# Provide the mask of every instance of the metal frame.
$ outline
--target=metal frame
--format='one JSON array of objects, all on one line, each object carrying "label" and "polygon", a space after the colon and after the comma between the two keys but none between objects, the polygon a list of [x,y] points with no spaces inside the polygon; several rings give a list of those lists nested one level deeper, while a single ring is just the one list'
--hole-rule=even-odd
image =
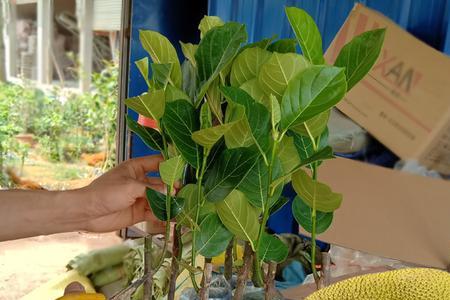
[{"label": "metal frame", "polygon": [[122,12],[120,38],[120,48],[119,79],[119,92],[117,120],[116,154],[116,162],[120,163],[130,158],[129,148],[130,144],[130,135],[127,134],[127,127],[125,122],[125,118],[127,111],[124,102],[128,94],[128,84],[129,62],[131,20],[132,0],[122,0]]}]

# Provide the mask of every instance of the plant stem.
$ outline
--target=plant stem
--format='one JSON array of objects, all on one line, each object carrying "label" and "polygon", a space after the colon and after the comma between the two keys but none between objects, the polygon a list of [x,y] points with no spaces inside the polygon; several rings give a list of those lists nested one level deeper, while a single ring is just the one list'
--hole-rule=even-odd
[{"label": "plant stem", "polygon": [[161,255],[158,263],[156,269],[155,267],[155,272],[157,272],[162,265],[164,261],[166,252],[168,247],[168,242],[170,238],[170,224],[171,226],[170,219],[170,209],[171,203],[170,199],[171,189],[168,185],[168,189],[166,197],[166,206],[168,214],[165,226],[165,234],[163,247]]},{"label": "plant stem", "polygon": [[[317,271],[316,266],[316,217],[317,213],[315,197],[312,204],[311,221],[312,225],[311,236],[312,247],[311,252],[311,266],[313,274],[314,279],[316,284],[316,287],[319,288],[320,277]],[[312,144],[314,152],[317,152],[318,148],[318,145],[307,124],[305,122],[305,128],[308,134]],[[311,164],[312,173],[312,177],[313,181],[317,182],[317,166],[318,168],[317,161]]]},{"label": "plant stem", "polygon": [[275,262],[271,262],[268,264],[268,268],[267,273],[265,279],[265,300],[270,300],[274,298],[276,293],[275,285],[274,281],[276,272],[277,265]]},{"label": "plant stem", "polygon": [[[269,199],[273,196],[274,190],[270,187],[273,179],[273,166],[275,161],[277,148],[279,143],[284,135],[282,134],[279,140],[275,140],[272,149],[271,158],[270,162],[268,166],[268,173],[267,196],[265,204],[264,202],[263,213],[263,217],[260,226],[256,245],[255,252],[257,252],[260,246],[262,234],[263,234],[266,226],[267,221],[269,217]],[[261,273],[261,263],[256,253],[255,254],[254,273],[254,278],[257,285],[262,286],[263,284],[263,277]]]},{"label": "plant stem", "polygon": [[244,290],[245,288],[249,273],[249,269],[252,262],[252,254],[253,252],[251,246],[249,242],[246,242],[245,245],[243,266],[242,266],[238,276],[237,284],[233,298],[233,300],[241,300],[243,297]]},{"label": "plant stem", "polygon": [[224,270],[224,276],[227,281],[230,282],[232,277],[233,259],[233,254],[234,238],[233,238],[228,245],[226,249],[225,255]]},{"label": "plant stem", "polygon": [[[317,202],[313,201],[313,205],[311,215],[312,228],[311,235],[312,246],[311,253],[311,265],[314,278],[317,287],[318,287],[320,278],[317,271],[316,266],[316,203]],[[313,179],[315,182],[317,179],[317,165],[315,161],[312,165]]]},{"label": "plant stem", "polygon": [[181,236],[181,230],[179,226],[174,226],[173,233],[173,241],[172,254],[171,271],[169,283],[169,290],[167,299],[170,300],[174,300],[175,296],[176,284],[176,280],[178,276],[179,267],[178,265],[179,257],[181,253],[180,249],[181,241],[180,242]]},{"label": "plant stem", "polygon": [[[166,185],[167,187],[166,200],[165,199],[166,205],[166,217],[165,232],[164,243],[160,259],[155,270],[155,274],[163,264],[165,258],[165,254],[167,250],[168,244],[168,242],[170,238],[170,227],[171,213],[170,215],[171,209],[171,199],[172,187],[168,185]],[[169,159],[167,139],[166,139],[163,128],[163,126],[160,122],[159,126],[160,125],[161,134],[163,142],[163,153],[162,153],[164,160],[165,160]]]},{"label": "plant stem", "polygon": [[[206,168],[207,162],[207,158],[209,154],[209,149],[204,149],[203,158],[201,169],[200,173],[198,174],[197,181],[197,199],[195,217],[195,224],[198,225],[199,217],[200,213],[200,209],[202,205],[202,184],[203,178]],[[196,261],[196,230],[192,230],[192,241],[191,260],[191,264],[195,269]],[[199,288],[195,278],[195,274],[190,274],[193,287],[198,293]]]},{"label": "plant stem", "polygon": [[200,300],[205,300],[209,299],[209,289],[211,280],[212,272],[212,268],[211,259],[209,258],[205,258],[204,271],[203,273],[202,288],[200,291]]},{"label": "plant stem", "polygon": [[253,253],[253,272],[252,281],[255,287],[263,287],[264,285],[264,281],[262,269],[261,262],[258,258],[258,255],[256,251],[254,252]]},{"label": "plant stem", "polygon": [[144,238],[144,274],[149,274],[148,278],[145,280],[144,285],[144,299],[147,300],[151,300],[152,298],[152,291],[153,277],[151,265],[152,261],[151,262],[152,257],[151,255],[152,249],[152,237],[153,236],[149,235]]}]

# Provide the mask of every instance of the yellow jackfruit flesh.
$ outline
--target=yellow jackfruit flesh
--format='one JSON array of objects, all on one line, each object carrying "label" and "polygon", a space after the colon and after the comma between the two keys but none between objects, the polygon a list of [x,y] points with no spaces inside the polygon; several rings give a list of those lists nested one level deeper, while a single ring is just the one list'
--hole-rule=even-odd
[{"label": "yellow jackfruit flesh", "polygon": [[338,282],[315,292],[306,298],[306,300],[450,300],[450,274],[444,271],[434,269],[422,268],[408,268],[404,269],[358,276]]}]

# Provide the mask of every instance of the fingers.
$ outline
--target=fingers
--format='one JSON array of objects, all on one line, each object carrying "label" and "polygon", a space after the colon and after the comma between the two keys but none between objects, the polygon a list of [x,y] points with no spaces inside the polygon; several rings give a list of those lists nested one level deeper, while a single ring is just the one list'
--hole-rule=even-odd
[{"label": "fingers", "polygon": [[131,206],[124,209],[120,211],[103,216],[90,221],[85,229],[92,232],[108,232],[116,230],[130,226],[140,222],[146,221],[150,221],[151,231],[154,233],[163,231],[164,223],[158,220],[152,213],[148,206],[146,199],[140,198]]},{"label": "fingers", "polygon": [[145,199],[146,193],[146,189],[149,188],[164,194],[166,193],[166,187],[162,182],[162,181],[155,178],[155,179],[151,180],[139,181],[141,180],[128,179],[127,183],[127,187],[126,191],[127,195],[133,198],[139,198],[144,197]]},{"label": "fingers", "polygon": [[147,183],[151,185],[162,185],[164,184],[160,177],[147,177],[143,180]]},{"label": "fingers", "polygon": [[125,163],[127,167],[131,167],[135,172],[141,176],[146,174],[147,173],[153,171],[158,171],[159,169],[159,164],[163,161],[163,157],[160,155],[150,155],[152,156],[148,156],[136,158],[126,161]]}]

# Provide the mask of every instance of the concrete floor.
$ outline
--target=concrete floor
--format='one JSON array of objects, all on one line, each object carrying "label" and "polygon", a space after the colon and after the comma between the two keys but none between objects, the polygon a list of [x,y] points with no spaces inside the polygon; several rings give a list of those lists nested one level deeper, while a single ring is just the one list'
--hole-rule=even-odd
[{"label": "concrete floor", "polygon": [[84,233],[64,233],[47,236],[43,236],[4,242],[0,242],[0,300],[5,300],[18,299],[44,283],[66,271],[65,267],[68,261],[77,255],[91,250],[110,246],[121,242],[121,239],[113,233],[100,234]]}]

